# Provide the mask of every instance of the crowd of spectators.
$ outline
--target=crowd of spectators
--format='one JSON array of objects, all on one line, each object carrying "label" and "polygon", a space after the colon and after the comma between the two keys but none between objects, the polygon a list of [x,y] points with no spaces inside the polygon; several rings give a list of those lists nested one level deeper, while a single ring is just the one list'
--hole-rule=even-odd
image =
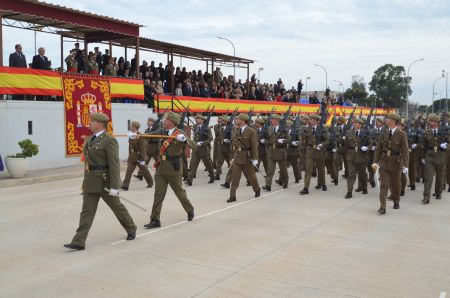
[{"label": "crowd of spectators", "polygon": [[[174,90],[174,96],[184,96],[231,99],[239,100],[244,99],[261,101],[316,104],[320,103],[346,105],[349,101],[345,101],[342,95],[330,96],[330,88],[326,90],[320,98],[317,91],[310,94],[308,98],[302,98],[303,84],[301,80],[297,83],[297,88],[286,88],[281,78],[274,84],[261,83],[254,73],[248,81],[243,82],[232,75],[224,76],[220,67],[216,67],[213,74],[199,70],[188,71],[185,67],[178,67],[174,68],[171,61],[167,66],[160,62],[157,66],[153,60],[149,64],[144,60],[142,64],[137,67],[136,56],[130,61],[126,61],[123,56],[119,58],[111,56],[107,48],[104,54],[96,47],[89,53],[79,48],[79,43],[75,43],[75,47],[70,50],[70,54],[65,59],[67,72],[114,76],[129,78],[137,78],[139,71],[140,77],[144,80],[145,100],[152,107],[154,98],[158,94],[169,93]],[[29,66],[36,69],[52,70],[51,62],[45,55],[45,49],[40,47],[37,55],[33,57],[33,61]],[[13,67],[27,67],[26,58],[19,43],[15,48],[15,52],[10,55],[9,65]],[[120,101],[135,102],[127,99]],[[61,71],[60,67],[54,70]]]}]

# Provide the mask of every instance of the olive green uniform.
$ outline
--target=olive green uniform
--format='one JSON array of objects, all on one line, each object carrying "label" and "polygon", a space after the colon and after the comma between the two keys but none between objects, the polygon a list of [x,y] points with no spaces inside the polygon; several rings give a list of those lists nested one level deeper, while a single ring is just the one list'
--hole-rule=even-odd
[{"label": "olive green uniform", "polygon": [[300,152],[301,142],[301,138],[300,134],[293,134],[293,130],[292,129],[288,132],[290,137],[290,141],[287,145],[287,163],[292,167],[294,175],[295,181],[297,182],[301,179],[301,175],[299,163]]},{"label": "olive green uniform", "polygon": [[85,167],[84,178],[82,187],[83,195],[83,203],[79,225],[75,235],[72,240],[72,244],[84,247],[87,237],[95,216],[100,196],[111,209],[121,224],[128,234],[135,234],[136,227],[126,207],[120,201],[119,197],[110,195],[105,189],[119,189],[121,185],[120,174],[119,146],[117,140],[104,132],[97,137],[92,136],[87,138],[83,151],[85,158]]},{"label": "olive green uniform", "polygon": [[316,131],[319,127],[318,125],[315,127],[310,126],[306,128],[304,136],[304,144],[306,148],[306,163],[304,187],[306,189],[308,189],[310,185],[310,181],[314,170],[314,165],[317,169],[318,175],[318,186],[325,186],[325,149],[329,141],[328,132],[324,126],[321,134]]},{"label": "olive green uniform", "polygon": [[391,136],[389,128],[387,129],[380,135],[373,162],[379,164],[380,180],[380,208],[386,210],[386,200],[389,189],[391,190],[391,196],[394,202],[398,204],[400,200],[401,174],[403,167],[407,167],[409,155],[408,148],[408,140],[405,132],[401,131],[397,128]]},{"label": "olive green uniform", "polygon": [[449,140],[447,135],[443,133],[438,129],[434,130],[428,129],[424,134],[422,138],[422,145],[423,149],[422,154],[422,159],[425,159],[425,172],[424,176],[425,180],[424,193],[423,191],[424,200],[429,202],[431,189],[433,178],[436,174],[435,189],[436,199],[441,197],[445,164],[446,162],[446,150],[441,148],[442,143],[448,143]]},{"label": "olive green uniform", "polygon": [[242,172],[244,172],[245,176],[250,183],[254,191],[259,193],[260,189],[255,173],[255,169],[252,164],[252,160],[258,160],[258,139],[255,130],[247,126],[241,128],[237,128],[236,134],[232,141],[233,147],[233,154],[232,175],[230,193],[230,197],[236,197],[236,191],[239,185]]},{"label": "olive green uniform", "polygon": [[345,142],[345,140],[341,137],[345,136],[345,126],[344,124],[342,125],[338,125],[338,126],[333,129],[335,129],[336,139],[336,150],[335,159],[336,169],[337,173],[341,169],[343,164],[344,173],[344,177],[348,177],[348,168],[347,161],[346,157],[347,149]]},{"label": "olive green uniform", "polygon": [[[283,186],[287,186],[289,179],[287,169],[287,150],[286,152],[287,145],[290,141],[290,137],[286,131],[283,132],[278,130],[278,127],[270,127],[268,130],[268,170],[265,181],[266,186],[271,187],[273,177],[275,173],[277,163],[278,163],[280,174],[280,181]],[[278,139],[283,139],[283,143],[279,144]]]},{"label": "olive green uniform", "polygon": [[[361,130],[352,129],[346,133],[345,143],[347,148],[347,152],[346,157],[348,169],[347,186],[347,190],[350,194],[353,190],[353,188],[357,175],[361,180],[361,190],[367,191],[367,176],[366,169],[368,158],[368,142],[367,136],[364,137],[360,136]],[[363,152],[362,147],[367,150]]]},{"label": "olive green uniform", "polygon": [[211,162],[209,146],[213,139],[211,131],[209,127],[207,127],[205,132],[206,138],[202,138],[199,132],[201,131],[201,127],[195,124],[193,128],[194,136],[193,141],[196,143],[203,141],[202,145],[198,146],[193,150],[190,162],[188,175],[188,179],[192,181],[192,180],[196,174],[198,166],[201,160],[203,162],[209,174],[210,178],[214,179],[214,175],[213,168]]},{"label": "olive green uniform", "polygon": [[128,188],[129,186],[132,175],[136,167],[140,168],[139,169],[139,173],[143,176],[146,181],[148,186],[153,186],[153,180],[151,175],[146,165],[141,165],[140,163],[147,160],[146,148],[147,142],[145,139],[136,137],[138,138],[133,139],[129,138],[129,156],[127,162],[127,170],[122,184],[122,188]]},{"label": "olive green uniform", "polygon": [[231,140],[224,139],[224,129],[227,127],[223,125],[219,126],[216,131],[215,143],[214,148],[218,147],[217,148],[217,152],[215,148],[214,151],[216,151],[216,178],[220,178],[219,177],[222,173],[222,167],[224,163],[230,164],[231,156],[230,158],[231,146]]}]

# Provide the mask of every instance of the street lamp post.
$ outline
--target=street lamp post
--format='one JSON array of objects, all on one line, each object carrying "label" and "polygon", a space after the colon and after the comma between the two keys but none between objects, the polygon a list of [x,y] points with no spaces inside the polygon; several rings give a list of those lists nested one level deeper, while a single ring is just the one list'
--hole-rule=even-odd
[{"label": "street lamp post", "polygon": [[335,80],[333,81],[337,83],[338,83],[338,92],[340,92],[340,88],[342,87],[343,93],[345,92],[343,83],[341,81]]},{"label": "street lamp post", "polygon": [[438,78],[434,80],[433,85],[432,103],[432,113],[434,113],[434,98],[436,93],[435,90],[435,85],[437,81],[444,78],[445,76],[445,70],[442,70],[442,74],[440,78],[439,76]]},{"label": "street lamp post", "polygon": [[263,69],[265,68],[261,67],[259,68],[258,69],[258,79],[260,82],[260,72],[265,70]]},{"label": "street lamp post", "polygon": [[321,65],[317,64],[313,64],[317,67],[319,67],[323,69],[325,73],[325,88],[324,90],[325,92],[328,86],[327,79],[327,71],[325,67]]},{"label": "street lamp post", "polygon": [[407,76],[408,82],[407,82],[406,105],[406,118],[410,117],[409,116],[409,103],[408,99],[409,91],[409,80],[410,82],[409,74],[411,66],[416,63],[424,60],[424,58],[420,58],[420,59],[413,61],[409,66],[407,72]]},{"label": "street lamp post", "polygon": [[[233,54],[234,58],[236,56],[235,51],[235,47],[232,41],[227,38],[218,36],[217,38],[219,39],[228,41],[232,46],[233,48]],[[235,62],[233,62],[234,73],[234,77],[236,80],[236,76],[235,71],[236,70],[235,66]]]},{"label": "street lamp post", "polygon": [[309,80],[312,78],[308,76],[307,78],[306,76],[305,83],[305,93],[307,97],[307,92],[308,90],[307,85],[308,87],[307,83],[308,85],[308,80]]}]

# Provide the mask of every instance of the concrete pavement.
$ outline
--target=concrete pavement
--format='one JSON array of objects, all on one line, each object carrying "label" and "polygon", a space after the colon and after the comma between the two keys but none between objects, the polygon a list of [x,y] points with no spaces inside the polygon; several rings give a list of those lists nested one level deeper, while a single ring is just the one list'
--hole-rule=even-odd
[{"label": "concrete pavement", "polygon": [[339,186],[331,185],[327,176],[328,192],[310,190],[310,196],[298,196],[304,184],[292,184],[285,190],[275,185],[271,193],[263,192],[261,198],[254,199],[252,190],[242,181],[235,204],[226,204],[229,192],[214,184],[207,184],[206,172],[201,167],[193,186],[187,189],[197,217],[193,222],[186,222],[186,214],[170,189],[161,216],[163,228],[158,230],[144,230],[143,225],[148,222],[154,190],[145,188],[145,183],[133,179],[129,191],[120,194],[148,209],[146,213],[124,202],[138,226],[138,238],[133,241],[122,241],[127,235],[105,203],[101,203],[87,242],[86,251],[69,252],[61,246],[71,240],[77,225],[82,202],[80,194],[81,177],[58,181],[0,189],[0,233],[2,241],[0,248],[0,297],[250,297],[439,297],[450,292],[450,194],[445,192],[441,201],[433,200],[430,205],[423,206],[418,203],[424,187],[419,183],[416,192],[407,191],[406,196],[402,198],[400,210],[393,210],[391,202],[385,216],[377,216],[378,196],[376,188],[369,189],[369,195],[354,193],[354,199],[345,200],[345,180],[340,180]]}]

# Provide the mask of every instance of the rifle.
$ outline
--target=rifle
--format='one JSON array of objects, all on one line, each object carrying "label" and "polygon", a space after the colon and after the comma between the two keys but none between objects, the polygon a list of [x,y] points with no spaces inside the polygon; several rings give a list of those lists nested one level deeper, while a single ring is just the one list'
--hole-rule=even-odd
[{"label": "rifle", "polygon": [[249,119],[249,125],[252,125],[253,121],[252,118],[255,114],[254,111],[254,107],[251,107],[248,113]]},{"label": "rifle", "polygon": [[330,139],[330,140],[332,144],[331,148],[333,148],[336,141],[336,132],[335,128],[336,122],[336,114],[334,110],[333,115],[333,117],[331,122]]},{"label": "rifle", "polygon": [[234,111],[231,115],[229,121],[226,125],[223,135],[224,135],[224,139],[226,139],[230,140],[231,138],[232,131],[234,119],[237,114],[238,108],[236,107]]},{"label": "rifle", "polygon": [[163,115],[164,114],[160,113],[155,121],[150,132],[154,132],[160,129],[161,123],[162,117],[163,119]]},{"label": "rifle", "polygon": [[348,118],[347,121],[346,125],[344,126],[343,135],[345,135],[348,130],[349,130],[352,125],[352,121],[354,117],[354,113],[356,109],[357,106],[355,106]]},{"label": "rifle", "polygon": [[183,130],[185,126],[185,119],[190,116],[188,115],[190,114],[189,110],[190,102],[187,107],[186,107],[184,112],[183,112],[178,126],[176,127],[179,129]]},{"label": "rifle", "polygon": [[295,141],[297,141],[300,133],[300,127],[301,123],[300,114],[297,114],[297,115],[294,121],[293,127],[291,129],[290,135],[292,140]]},{"label": "rifle", "polygon": [[444,136],[448,135],[448,128],[445,122],[445,118],[447,114],[447,111],[443,111],[442,114],[440,124],[438,128],[438,135],[440,135]]},{"label": "rifle", "polygon": [[270,128],[271,124],[272,115],[275,111],[275,107],[273,107],[271,111],[267,117],[267,119],[262,128],[260,134],[260,139],[264,139],[267,140],[268,136],[268,129]]},{"label": "rifle", "polygon": [[207,109],[207,117],[203,124],[201,128],[198,132],[199,137],[199,141],[203,142],[206,141],[207,137],[207,130],[209,127],[210,120],[214,110],[214,106],[210,111],[210,104]]},{"label": "rifle", "polygon": [[315,133],[316,144],[320,144],[321,142],[321,140],[324,134],[324,125],[326,121],[327,112],[327,108],[325,103],[321,103],[320,112],[320,116],[321,118],[316,130]]},{"label": "rifle", "polygon": [[279,124],[279,131],[281,132],[285,132],[286,130],[286,123],[289,118],[291,109],[292,107],[292,105],[290,105],[287,111],[284,115],[282,119]]}]

